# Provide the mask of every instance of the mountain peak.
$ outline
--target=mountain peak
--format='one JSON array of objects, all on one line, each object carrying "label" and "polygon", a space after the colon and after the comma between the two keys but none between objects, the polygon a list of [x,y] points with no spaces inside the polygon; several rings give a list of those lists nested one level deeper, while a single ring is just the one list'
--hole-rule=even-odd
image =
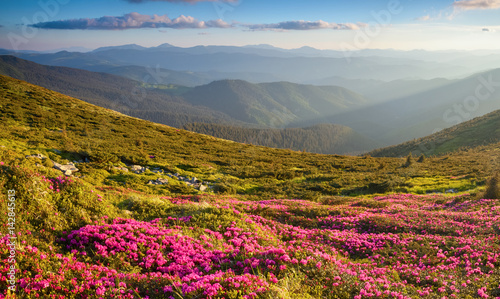
[{"label": "mountain peak", "polygon": [[113,46],[101,47],[94,50],[91,52],[98,52],[110,50],[141,50],[146,49],[145,47],[135,44],[125,44],[127,45]]},{"label": "mountain peak", "polygon": [[156,47],[154,48],[171,48],[176,46],[173,45],[168,43],[164,43],[160,45],[159,45]]},{"label": "mountain peak", "polygon": [[280,48],[267,44],[260,44],[256,45],[248,45],[243,47],[246,48],[250,48],[263,49],[282,50],[284,49]]}]

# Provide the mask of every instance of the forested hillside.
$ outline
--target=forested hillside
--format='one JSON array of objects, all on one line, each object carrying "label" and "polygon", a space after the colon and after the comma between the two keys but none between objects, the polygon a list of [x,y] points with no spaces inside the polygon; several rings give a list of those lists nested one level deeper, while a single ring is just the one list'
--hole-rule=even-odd
[{"label": "forested hillside", "polygon": [[364,153],[366,148],[376,148],[378,143],[363,136],[344,126],[329,124],[325,124],[304,128],[270,129],[263,129],[247,128],[214,124],[198,123],[183,125],[184,129],[195,132],[244,143],[279,148],[286,148],[300,151],[311,152],[315,152],[325,154],[341,154],[341,153],[354,155]]}]

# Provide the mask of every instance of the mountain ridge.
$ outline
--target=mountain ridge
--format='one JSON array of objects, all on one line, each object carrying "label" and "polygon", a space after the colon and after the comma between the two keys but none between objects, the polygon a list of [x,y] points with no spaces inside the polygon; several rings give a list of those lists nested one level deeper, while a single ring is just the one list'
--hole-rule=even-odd
[{"label": "mountain ridge", "polygon": [[494,144],[500,142],[500,109],[490,113],[459,124],[428,136],[410,141],[401,144],[372,151],[369,154],[375,157],[399,157],[406,156],[410,154],[421,155],[441,155],[463,149],[474,148],[480,146]]}]

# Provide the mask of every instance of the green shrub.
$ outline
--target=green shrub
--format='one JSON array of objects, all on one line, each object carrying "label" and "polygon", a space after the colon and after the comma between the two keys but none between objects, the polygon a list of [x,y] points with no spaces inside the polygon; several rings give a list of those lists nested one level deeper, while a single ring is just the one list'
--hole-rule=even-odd
[{"label": "green shrub", "polygon": [[413,158],[411,152],[406,158],[406,163],[405,161],[404,167],[409,167],[413,165]]},{"label": "green shrub", "polygon": [[97,152],[90,155],[90,161],[98,163],[116,163],[120,162],[120,159],[116,156],[110,153]]},{"label": "green shrub", "polygon": [[489,199],[500,199],[500,191],[498,186],[499,184],[499,177],[498,173],[495,173],[490,179],[487,184],[487,186],[486,190],[484,194],[484,198]]},{"label": "green shrub", "polygon": [[233,186],[225,182],[219,182],[221,183],[217,183],[214,188],[214,191],[219,194],[232,195],[236,194],[236,188]]},{"label": "green shrub", "polygon": [[167,212],[170,207],[172,207],[171,203],[156,197],[140,197],[136,195],[132,195],[118,204],[119,208],[131,211],[134,219],[145,220],[147,221],[158,218],[166,217],[170,216]]},{"label": "green shrub", "polygon": [[42,161],[42,165],[46,166],[45,167],[51,168],[55,165],[54,164],[50,159],[43,159]]}]

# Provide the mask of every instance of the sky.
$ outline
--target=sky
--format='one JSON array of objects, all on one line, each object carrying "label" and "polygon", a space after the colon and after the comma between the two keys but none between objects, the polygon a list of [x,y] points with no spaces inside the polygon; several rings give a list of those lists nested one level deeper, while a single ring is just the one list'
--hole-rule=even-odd
[{"label": "sky", "polygon": [[364,49],[433,50],[457,50],[500,49],[500,0],[345,0],[110,0],[2,0],[0,7],[0,47],[5,49],[42,51],[73,47],[82,47],[90,49],[106,46],[133,44],[150,47],[166,43],[182,47],[202,45],[229,45],[238,46],[264,44],[290,49],[306,46],[321,49],[352,50]]}]

